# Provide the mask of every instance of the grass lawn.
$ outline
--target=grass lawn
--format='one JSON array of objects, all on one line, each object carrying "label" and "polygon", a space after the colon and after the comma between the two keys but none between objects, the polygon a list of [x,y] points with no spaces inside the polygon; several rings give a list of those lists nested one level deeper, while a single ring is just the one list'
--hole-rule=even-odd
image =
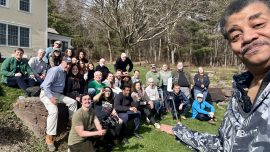
[{"label": "grass lawn", "polygon": [[[122,146],[118,146],[113,149],[113,151],[118,152],[122,151],[131,152],[152,152],[156,151],[167,152],[181,152],[192,151],[185,146],[185,145],[177,143],[174,137],[166,134],[157,130],[152,126],[144,124],[143,123],[139,131],[144,138],[143,140],[139,140],[133,137],[129,137],[129,144]],[[15,103],[18,96],[23,95],[22,91],[18,89],[9,88],[0,83],[0,123],[5,115],[10,114],[15,115],[12,111],[12,104]],[[183,120],[182,123],[192,129],[201,132],[207,132],[213,134],[217,134],[218,129],[223,118],[226,107],[223,107],[223,110],[216,107],[215,102],[214,104],[216,109],[217,125],[214,126],[209,124],[206,122],[202,122],[188,118],[187,120]],[[30,144],[24,147],[24,151],[47,151],[45,148],[44,142],[37,140],[32,136]],[[176,120],[172,120],[172,116],[168,113],[161,122],[162,123],[172,125],[176,124]],[[59,151],[66,151],[67,145],[67,137],[62,141],[57,143],[58,147],[59,147]],[[141,72],[141,77],[143,82],[145,82],[145,74],[148,70],[148,67],[138,67],[136,64],[134,69],[139,69]],[[112,65],[109,65],[109,68],[112,69]]]}]

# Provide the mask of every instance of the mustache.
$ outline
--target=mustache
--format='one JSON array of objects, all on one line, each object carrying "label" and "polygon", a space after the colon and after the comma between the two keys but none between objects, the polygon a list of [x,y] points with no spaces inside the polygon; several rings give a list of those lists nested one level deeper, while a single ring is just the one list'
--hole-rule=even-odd
[{"label": "mustache", "polygon": [[270,43],[266,41],[258,40],[256,40],[252,42],[243,46],[240,52],[243,56],[246,52],[247,52],[253,47],[265,45],[269,45]]}]

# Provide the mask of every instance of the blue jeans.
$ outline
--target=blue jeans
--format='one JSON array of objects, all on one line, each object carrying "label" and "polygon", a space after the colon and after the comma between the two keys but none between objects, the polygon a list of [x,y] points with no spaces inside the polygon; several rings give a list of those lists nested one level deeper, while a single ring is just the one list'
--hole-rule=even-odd
[{"label": "blue jeans", "polygon": [[141,112],[138,110],[137,112],[127,111],[128,112],[118,113],[118,115],[123,121],[126,127],[127,127],[128,121],[133,119],[134,121],[134,127],[135,125],[134,131],[137,131],[139,128],[140,124]]},{"label": "blue jeans", "polygon": [[203,100],[205,101],[208,93],[208,89],[205,89],[202,91],[194,88],[194,99],[196,99],[197,94],[202,93],[203,95]]},{"label": "blue jeans", "polygon": [[34,79],[32,79],[26,76],[22,76],[20,77],[11,77],[7,78],[7,86],[11,87],[15,87],[19,86],[18,87],[26,92],[26,89],[29,87],[31,87],[35,85],[35,83]]}]

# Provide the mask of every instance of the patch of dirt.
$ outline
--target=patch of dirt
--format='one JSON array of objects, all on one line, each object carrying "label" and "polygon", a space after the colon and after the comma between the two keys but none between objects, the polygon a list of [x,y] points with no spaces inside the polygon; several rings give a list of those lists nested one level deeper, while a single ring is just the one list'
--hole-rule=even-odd
[{"label": "patch of dirt", "polygon": [[0,151],[6,151],[13,152],[22,151],[22,150],[29,142],[31,138],[31,134],[29,131],[15,115],[12,111],[7,111],[9,112],[1,113],[0,116]]},{"label": "patch of dirt", "polygon": [[[25,151],[34,152],[47,151],[46,146],[44,142],[44,139],[39,139],[35,138],[32,132],[25,126],[24,126],[22,121],[18,118],[17,117],[13,111],[8,111],[4,112],[0,112],[0,152],[20,152]],[[67,151],[67,143],[68,133],[70,132],[64,132],[56,138],[55,146],[58,147],[58,152]]]}]

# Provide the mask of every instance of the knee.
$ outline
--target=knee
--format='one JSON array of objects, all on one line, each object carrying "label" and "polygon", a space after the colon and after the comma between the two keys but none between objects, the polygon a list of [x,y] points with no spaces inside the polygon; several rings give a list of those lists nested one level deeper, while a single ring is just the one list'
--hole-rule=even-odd
[{"label": "knee", "polygon": [[49,116],[50,115],[58,115],[58,109],[56,105],[51,105],[51,106],[47,108]]}]

